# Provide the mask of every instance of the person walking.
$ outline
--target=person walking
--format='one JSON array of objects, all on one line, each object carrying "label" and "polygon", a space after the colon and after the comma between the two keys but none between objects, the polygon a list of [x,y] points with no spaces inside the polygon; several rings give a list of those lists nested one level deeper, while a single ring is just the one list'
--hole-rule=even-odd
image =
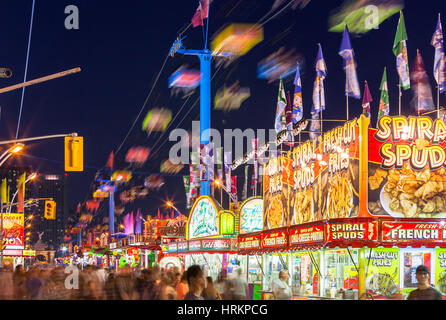
[{"label": "person walking", "polygon": [[183,300],[184,297],[189,290],[186,276],[186,272],[184,272],[181,276],[180,282],[178,283],[176,287],[177,297],[178,300]]},{"label": "person walking", "polygon": [[189,292],[184,296],[183,300],[205,300],[201,295],[205,286],[204,272],[199,265],[193,265],[188,268],[186,272],[186,276],[189,288]]},{"label": "person walking", "polygon": [[421,265],[416,268],[416,278],[418,282],[418,288],[415,290],[410,292],[409,296],[408,296],[407,300],[442,300],[441,293],[435,289],[430,285],[430,273],[428,267],[424,265]]},{"label": "person walking", "polygon": [[205,289],[203,290],[202,295],[205,301],[206,300],[222,300],[222,298],[218,290],[214,286],[212,277],[207,276],[206,279],[207,285]]},{"label": "person walking", "polygon": [[281,270],[279,273],[279,278],[274,281],[272,286],[272,290],[275,298],[277,300],[291,300],[292,296],[292,291],[288,284],[288,281],[289,275],[287,270]]},{"label": "person walking", "polygon": [[242,275],[242,269],[240,268],[238,269],[237,270],[237,276],[233,279],[232,284],[232,299],[237,300],[244,300],[248,298],[249,292],[248,285],[246,280]]},{"label": "person walking", "polygon": [[25,286],[26,276],[22,265],[17,265],[13,275],[13,283],[14,287],[13,294],[13,299],[16,300],[23,300],[25,296],[26,292]]}]

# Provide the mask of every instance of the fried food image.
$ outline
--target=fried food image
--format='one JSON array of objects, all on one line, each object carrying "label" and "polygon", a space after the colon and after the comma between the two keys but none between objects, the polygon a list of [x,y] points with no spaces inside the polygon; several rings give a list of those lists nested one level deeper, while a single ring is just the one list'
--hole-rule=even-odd
[{"label": "fried food image", "polygon": [[412,169],[407,164],[400,170],[393,169],[389,170],[388,180],[383,190],[388,200],[389,209],[395,212],[402,213],[407,218],[419,217],[421,213],[423,216],[433,214],[442,213],[446,212],[446,170],[442,168],[436,171],[431,172],[428,168],[417,172]]},{"label": "fried food image", "polygon": [[268,219],[267,217],[269,229],[270,228],[271,229],[282,227],[283,217],[283,206],[280,195],[278,195],[273,197],[268,208]]},{"label": "fried food image", "polygon": [[379,168],[375,171],[375,173],[374,175],[369,177],[369,185],[371,190],[375,190],[378,189],[385,177],[386,179],[387,175],[387,171]]},{"label": "fried food image", "polygon": [[370,276],[367,280],[367,284],[368,290],[375,294],[381,295],[387,297],[392,297],[396,292],[398,288],[396,283],[390,274],[386,273],[375,273]]},{"label": "fried food image", "polygon": [[314,221],[313,212],[314,212],[313,197],[313,188],[309,188],[302,191],[296,192],[294,204],[293,224],[299,224]]},{"label": "fried food image", "polygon": [[338,173],[333,177],[329,179],[328,197],[327,204],[328,218],[348,218],[354,205],[353,204],[353,197],[352,182],[347,172],[341,172],[343,173]]}]

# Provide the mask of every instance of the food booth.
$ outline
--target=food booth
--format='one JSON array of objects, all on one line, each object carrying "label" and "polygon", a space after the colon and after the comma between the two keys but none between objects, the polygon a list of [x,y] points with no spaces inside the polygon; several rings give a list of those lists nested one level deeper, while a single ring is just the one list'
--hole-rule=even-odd
[{"label": "food booth", "polygon": [[200,265],[203,269],[206,276],[210,276],[216,281],[221,271],[223,275],[231,277],[240,266],[237,254],[238,217],[231,211],[223,210],[216,200],[209,196],[201,196],[195,201],[186,224],[186,239],[182,241],[176,241],[168,243],[167,257],[182,257],[185,271],[190,266],[196,264]]},{"label": "food booth", "polygon": [[294,299],[405,299],[410,292],[416,288],[415,270],[418,265],[425,264],[430,270],[430,281],[442,294],[446,294],[445,277],[446,228],[444,219],[446,215],[445,153],[446,126],[442,119],[433,119],[426,116],[410,117],[398,116],[394,117],[384,116],[378,122],[377,129],[369,128],[370,119],[361,116],[299,145],[282,155],[271,159],[264,169],[264,222],[259,251],[263,257],[263,299],[272,298],[271,285],[281,269],[287,269],[290,274],[288,281],[293,290]]}]

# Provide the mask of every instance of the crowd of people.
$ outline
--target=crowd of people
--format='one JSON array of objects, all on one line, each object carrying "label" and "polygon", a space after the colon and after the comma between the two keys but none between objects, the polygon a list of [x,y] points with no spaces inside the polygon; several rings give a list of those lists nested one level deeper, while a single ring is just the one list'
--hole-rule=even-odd
[{"label": "crowd of people", "polygon": [[0,270],[0,300],[184,300],[228,300],[247,299],[249,291],[246,280],[242,277],[241,270],[237,273],[237,277],[229,279],[220,273],[214,284],[212,277],[204,277],[204,271],[198,266],[191,266],[187,271],[182,272],[177,268],[162,269],[155,267],[144,269],[133,269],[128,266],[120,268],[118,272],[89,265],[75,271],[70,270],[66,274],[66,266],[49,266],[40,265],[32,266],[25,270],[22,265],[18,265],[14,270]]}]

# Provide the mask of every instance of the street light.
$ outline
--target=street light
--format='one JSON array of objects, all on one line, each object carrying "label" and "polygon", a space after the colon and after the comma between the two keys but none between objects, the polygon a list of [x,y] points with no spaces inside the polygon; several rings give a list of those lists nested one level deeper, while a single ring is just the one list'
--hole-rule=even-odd
[{"label": "street light", "polygon": [[230,197],[234,202],[235,204],[237,201],[232,193],[228,191],[226,187],[224,185],[220,180],[216,179],[215,181],[214,179],[214,183],[217,187],[221,187]]},{"label": "street light", "polygon": [[181,214],[180,210],[177,209],[171,201],[168,201],[164,204],[166,204],[166,206],[170,207],[177,211],[177,212]]},{"label": "street light", "polygon": [[0,161],[0,166],[10,157],[14,154],[16,154],[22,150],[23,150],[24,146],[25,145],[21,143],[17,143],[4,152],[0,157],[1,163]]}]

